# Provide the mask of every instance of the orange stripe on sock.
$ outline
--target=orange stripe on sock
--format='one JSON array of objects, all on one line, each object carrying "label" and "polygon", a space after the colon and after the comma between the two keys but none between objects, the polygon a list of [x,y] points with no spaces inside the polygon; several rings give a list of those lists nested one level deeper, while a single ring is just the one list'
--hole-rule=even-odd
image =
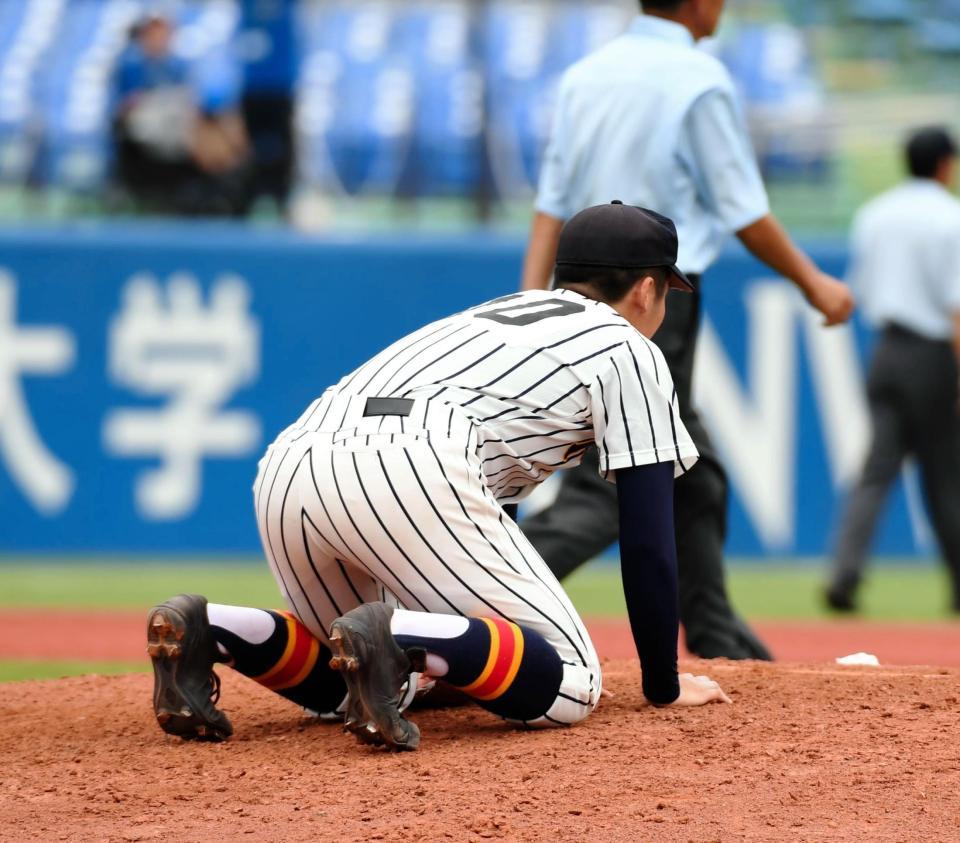
[{"label": "orange stripe on sock", "polygon": [[516,678],[523,656],[524,644],[522,632],[516,624],[499,619],[482,618],[491,632],[491,649],[486,666],[478,679],[461,690],[478,699],[489,701],[497,698],[506,692]]},{"label": "orange stripe on sock", "polygon": [[269,684],[274,678],[286,665],[289,661],[292,655],[296,641],[296,628],[294,619],[285,613],[281,613],[285,618],[287,626],[287,642],[283,653],[278,661],[271,669],[257,677],[252,677],[259,683],[269,686]]},{"label": "orange stripe on sock", "polygon": [[462,688],[465,693],[473,695],[476,690],[484,685],[493,671],[496,665],[500,647],[499,638],[499,630],[495,623],[490,619],[486,618],[480,618],[488,628],[491,637],[490,648],[487,661],[483,670],[477,679],[469,685]]},{"label": "orange stripe on sock", "polygon": [[283,653],[277,663],[268,671],[253,679],[271,690],[280,690],[294,686],[302,682],[314,667],[319,656],[319,644],[306,628],[291,614],[285,612],[281,613],[286,620],[288,639]]},{"label": "orange stripe on sock", "polygon": [[311,649],[311,644],[316,642],[303,626],[294,623],[291,632],[294,639],[294,644],[291,654],[284,664],[278,665],[270,679],[261,683],[272,690],[277,690],[289,687],[293,684],[293,680],[301,671],[308,660]]},{"label": "orange stripe on sock", "polygon": [[318,641],[311,637],[309,640],[309,648],[304,662],[299,672],[288,681],[278,684],[270,685],[271,689],[276,691],[297,686],[307,678],[316,665],[320,651],[320,646]]},{"label": "orange stripe on sock", "polygon": [[503,621],[496,621],[501,628],[501,648],[496,667],[484,685],[473,693],[480,700],[488,701],[498,698],[510,687],[517,675],[523,654],[523,638],[521,630],[514,624]]},{"label": "orange stripe on sock", "polygon": [[485,695],[478,694],[478,698],[487,701],[495,699],[501,696],[510,688],[517,676],[523,655],[524,647],[524,641],[522,632],[519,627],[514,624],[509,624],[511,633],[513,638],[512,657],[502,681],[493,691]]}]

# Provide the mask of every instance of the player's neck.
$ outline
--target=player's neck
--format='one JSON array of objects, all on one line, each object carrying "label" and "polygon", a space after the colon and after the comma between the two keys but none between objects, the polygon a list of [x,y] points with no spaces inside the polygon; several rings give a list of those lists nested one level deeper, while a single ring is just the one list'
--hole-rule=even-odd
[{"label": "player's neck", "polygon": [[591,300],[607,304],[609,304],[595,292],[590,285],[577,283],[559,285],[557,289],[563,289],[568,290]]}]

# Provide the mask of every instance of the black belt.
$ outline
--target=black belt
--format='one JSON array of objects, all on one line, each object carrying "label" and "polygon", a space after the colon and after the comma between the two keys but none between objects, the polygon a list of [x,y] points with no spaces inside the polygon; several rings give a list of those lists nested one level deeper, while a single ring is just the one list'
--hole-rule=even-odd
[{"label": "black belt", "polygon": [[884,325],[884,333],[893,338],[931,345],[939,345],[950,346],[952,341],[945,339],[938,339],[921,334],[896,322],[889,322]]},{"label": "black belt", "polygon": [[371,397],[366,400],[365,409],[363,413],[364,417],[377,416],[385,416],[389,415],[406,417],[410,415],[414,403],[414,399],[398,398],[381,398]]}]

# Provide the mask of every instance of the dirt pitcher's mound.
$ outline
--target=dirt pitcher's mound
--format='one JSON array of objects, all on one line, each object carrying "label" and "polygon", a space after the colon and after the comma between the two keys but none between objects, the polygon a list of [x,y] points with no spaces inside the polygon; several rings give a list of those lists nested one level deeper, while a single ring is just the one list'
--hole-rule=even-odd
[{"label": "dirt pitcher's mound", "polygon": [[144,675],[7,684],[0,693],[0,837],[11,840],[320,841],[502,840],[509,841],[867,840],[874,841],[954,840],[960,838],[959,671],[933,668],[872,668],[690,662],[684,667],[716,676],[737,702],[685,710],[642,707],[636,662],[608,662],[605,683],[613,693],[586,723],[568,730],[517,732],[476,707],[416,712],[424,742],[417,753],[395,754],[357,745],[336,726],[305,721],[294,707],[224,668],[224,704],[238,731],[232,741],[217,745],[180,742],[159,732],[150,709],[151,680]]}]

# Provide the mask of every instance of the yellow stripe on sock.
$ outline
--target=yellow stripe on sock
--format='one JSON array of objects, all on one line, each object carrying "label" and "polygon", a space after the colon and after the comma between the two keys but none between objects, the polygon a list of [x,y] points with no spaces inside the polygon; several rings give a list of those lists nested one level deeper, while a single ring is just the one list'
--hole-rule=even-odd
[{"label": "yellow stripe on sock", "polygon": [[320,651],[319,644],[315,639],[311,639],[309,653],[302,669],[288,682],[271,686],[271,690],[278,691],[289,688],[295,687],[305,680],[316,665]]},{"label": "yellow stripe on sock", "polygon": [[524,640],[522,632],[518,626],[511,623],[510,626],[514,641],[514,653],[508,673],[501,684],[492,693],[476,698],[486,701],[494,700],[506,692],[512,684],[516,677],[522,660],[524,648]]},{"label": "yellow stripe on sock", "polygon": [[490,649],[487,661],[483,670],[478,678],[474,682],[467,686],[460,688],[463,692],[470,694],[476,689],[481,687],[492,673],[497,661],[500,648],[500,640],[498,627],[490,620],[486,618],[480,618],[488,627],[491,636]]},{"label": "yellow stripe on sock", "polygon": [[296,643],[296,627],[294,619],[285,613],[282,613],[287,624],[288,639],[283,653],[278,661],[271,669],[257,677],[253,677],[254,681],[269,686],[270,680],[282,671],[291,657]]}]

